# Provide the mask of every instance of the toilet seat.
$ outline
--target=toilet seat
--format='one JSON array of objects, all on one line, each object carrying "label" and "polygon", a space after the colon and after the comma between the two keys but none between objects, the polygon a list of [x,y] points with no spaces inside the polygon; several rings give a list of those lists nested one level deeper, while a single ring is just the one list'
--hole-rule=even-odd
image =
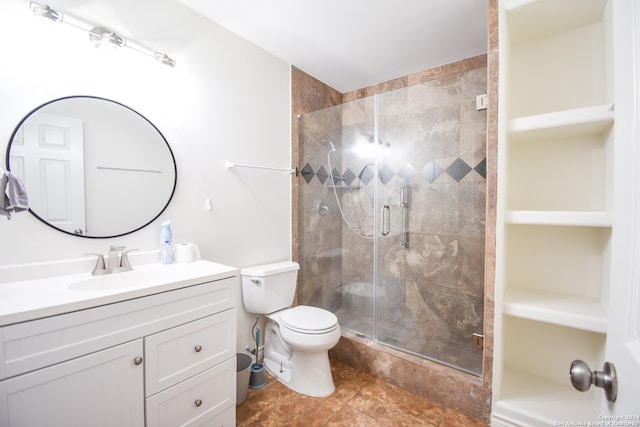
[{"label": "toilet seat", "polygon": [[326,310],[316,307],[300,305],[279,313],[279,318],[281,325],[292,331],[304,334],[325,334],[334,331],[339,327],[337,317],[332,313]]}]

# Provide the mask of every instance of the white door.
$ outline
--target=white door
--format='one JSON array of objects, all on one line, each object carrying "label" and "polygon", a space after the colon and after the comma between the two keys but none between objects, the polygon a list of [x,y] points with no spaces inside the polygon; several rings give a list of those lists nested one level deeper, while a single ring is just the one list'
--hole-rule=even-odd
[{"label": "white door", "polygon": [[[614,404],[603,399],[602,410],[603,417],[614,416],[603,421],[612,421],[612,425],[640,425],[640,169],[640,2],[633,0],[614,1],[614,23],[616,67],[616,113],[615,130],[616,134],[614,214],[614,224],[611,269],[611,285],[606,360],[614,365],[617,372],[618,394]],[[603,367],[591,367],[592,370],[602,370]]]},{"label": "white door", "polygon": [[85,234],[86,230],[85,217],[83,120],[70,117],[40,113],[35,113],[22,125],[22,141],[17,140],[12,143],[10,164],[24,183],[27,191],[31,210],[47,222],[70,233]]}]

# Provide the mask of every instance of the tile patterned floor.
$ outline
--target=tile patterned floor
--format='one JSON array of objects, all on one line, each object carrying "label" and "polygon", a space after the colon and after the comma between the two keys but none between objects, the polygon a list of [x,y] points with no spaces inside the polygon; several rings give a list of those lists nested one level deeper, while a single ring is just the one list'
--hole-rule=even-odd
[{"label": "tile patterned floor", "polygon": [[245,402],[236,408],[237,426],[314,426],[343,427],[414,426],[464,427],[487,427],[483,423],[476,421],[436,403],[430,401],[356,370],[340,362],[332,361],[332,372],[336,390],[331,396],[323,398],[314,398],[293,392],[267,374],[267,385],[259,390],[249,390]]}]

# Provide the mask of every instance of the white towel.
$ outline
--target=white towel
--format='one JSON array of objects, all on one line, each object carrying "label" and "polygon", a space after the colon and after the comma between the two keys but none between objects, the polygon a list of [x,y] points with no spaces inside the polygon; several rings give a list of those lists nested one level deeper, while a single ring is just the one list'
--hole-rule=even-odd
[{"label": "white towel", "polygon": [[27,192],[24,185],[20,179],[9,171],[3,171],[2,176],[0,179],[0,215],[5,215],[9,219],[11,219],[11,214],[23,211],[29,209]]}]

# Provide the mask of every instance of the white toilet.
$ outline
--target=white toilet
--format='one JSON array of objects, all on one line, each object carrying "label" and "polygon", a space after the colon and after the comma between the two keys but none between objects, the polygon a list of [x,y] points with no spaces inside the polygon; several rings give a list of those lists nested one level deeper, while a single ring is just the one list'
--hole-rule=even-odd
[{"label": "white toilet", "polygon": [[303,394],[316,397],[323,397],[332,394],[335,389],[331,373],[328,356],[328,350],[335,346],[340,339],[341,333],[337,318],[333,313],[320,308],[301,305],[291,308],[294,298],[299,267],[297,263],[289,261],[241,269],[244,306],[249,313],[266,315],[267,321],[264,337],[264,364],[268,372],[289,388]]}]

